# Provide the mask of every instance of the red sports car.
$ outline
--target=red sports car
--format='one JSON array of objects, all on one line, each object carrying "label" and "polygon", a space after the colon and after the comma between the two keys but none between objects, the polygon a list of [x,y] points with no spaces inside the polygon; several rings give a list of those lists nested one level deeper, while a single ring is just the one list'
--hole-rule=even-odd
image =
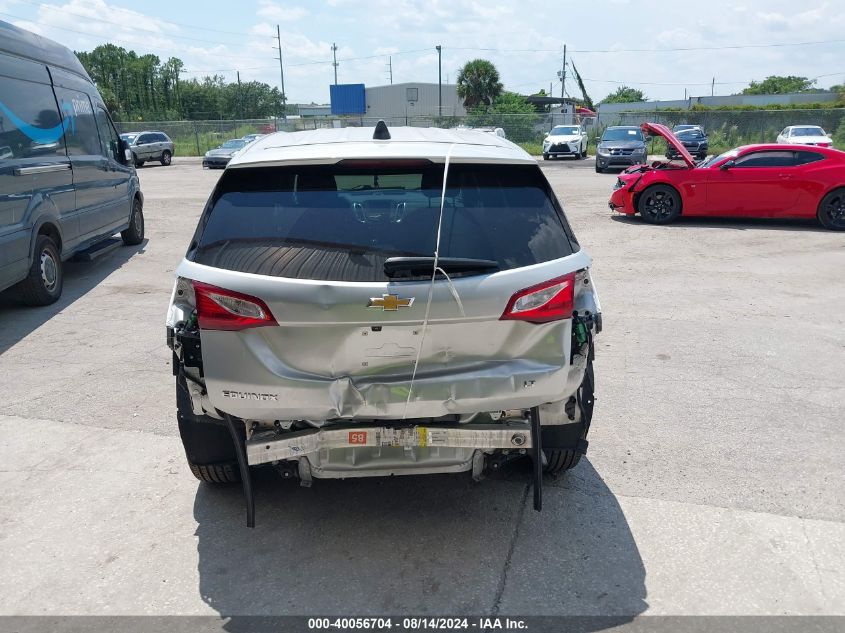
[{"label": "red sports car", "polygon": [[677,151],[683,162],[658,162],[630,167],[620,175],[609,202],[610,209],[629,215],[637,213],[648,222],[662,225],[682,216],[785,218],[816,218],[828,229],[845,230],[845,152],[821,147],[769,144],[742,146],[698,164],[667,126],[644,122],[641,127],[645,135],[661,135]]}]

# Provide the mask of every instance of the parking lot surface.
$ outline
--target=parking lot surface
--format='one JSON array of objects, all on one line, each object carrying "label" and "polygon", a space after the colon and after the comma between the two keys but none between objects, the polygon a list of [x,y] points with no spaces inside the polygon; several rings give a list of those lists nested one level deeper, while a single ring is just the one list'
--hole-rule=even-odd
[{"label": "parking lot surface", "polygon": [[695,220],[659,227],[612,215],[605,204],[616,175],[594,173],[592,160],[542,163],[581,242],[594,258],[593,274],[604,306],[604,330],[597,340],[597,399],[587,458],[566,476],[546,482],[544,512],[533,512],[525,467],[472,485],[468,475],[316,482],[309,490],[267,475],[257,481],[257,528],[246,530],[240,487],[217,489],[196,482],[185,464],[175,420],[174,386],[163,323],[174,274],[219,171],[203,171],[196,160],[175,160],[172,166],[140,168],[148,241],[138,247],[122,247],[96,262],[67,264],[64,295],[55,306],[25,309],[8,292],[0,296],[0,596],[0,614],[398,614],[845,614],[845,427],[845,236],[802,222]]}]

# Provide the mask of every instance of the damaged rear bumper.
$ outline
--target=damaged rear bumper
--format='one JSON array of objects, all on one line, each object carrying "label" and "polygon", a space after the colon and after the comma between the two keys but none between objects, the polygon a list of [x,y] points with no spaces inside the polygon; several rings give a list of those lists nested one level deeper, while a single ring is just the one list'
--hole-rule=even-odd
[{"label": "damaged rear bumper", "polygon": [[424,426],[396,427],[356,425],[340,428],[311,429],[285,434],[277,434],[272,431],[254,433],[246,443],[247,460],[250,466],[310,456],[321,451],[351,449],[401,449],[408,452],[417,449],[477,449],[484,450],[507,449],[521,450],[532,448],[531,426],[527,421],[492,425],[468,424],[457,426]]}]

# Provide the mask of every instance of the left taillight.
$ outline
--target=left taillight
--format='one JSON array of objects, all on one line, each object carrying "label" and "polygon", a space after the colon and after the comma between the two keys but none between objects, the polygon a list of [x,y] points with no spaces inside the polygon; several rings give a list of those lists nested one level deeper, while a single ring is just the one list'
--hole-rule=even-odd
[{"label": "left taillight", "polygon": [[277,325],[276,321],[266,304],[259,298],[197,281],[193,281],[198,321],[200,329],[211,330],[238,331],[251,328]]},{"label": "left taillight", "polygon": [[568,274],[519,291],[511,297],[504,312],[499,320],[519,320],[534,323],[542,323],[570,318],[572,315],[574,300],[575,273]]}]

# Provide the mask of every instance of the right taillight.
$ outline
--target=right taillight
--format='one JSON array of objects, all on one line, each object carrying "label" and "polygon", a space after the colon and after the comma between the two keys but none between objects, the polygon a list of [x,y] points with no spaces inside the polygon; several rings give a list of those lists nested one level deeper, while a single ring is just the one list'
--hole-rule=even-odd
[{"label": "right taillight", "polygon": [[575,273],[571,273],[519,291],[511,297],[504,312],[499,320],[519,320],[534,323],[541,323],[570,318],[572,315],[574,299]]},{"label": "right taillight", "polygon": [[195,294],[197,315],[200,329],[211,330],[236,331],[257,327],[277,325],[276,321],[266,304],[259,298],[196,281],[192,281]]}]

